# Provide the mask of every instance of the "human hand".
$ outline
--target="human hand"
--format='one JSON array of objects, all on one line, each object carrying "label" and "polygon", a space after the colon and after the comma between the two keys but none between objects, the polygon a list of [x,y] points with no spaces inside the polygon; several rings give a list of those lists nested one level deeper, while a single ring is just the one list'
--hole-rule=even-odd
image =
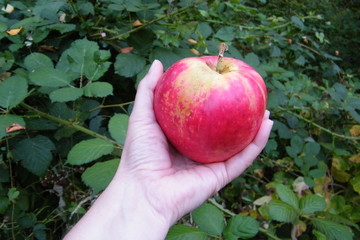
[{"label": "human hand", "polygon": [[156,85],[163,72],[163,68],[159,60],[154,62],[149,72],[141,82],[139,86],[134,108],[130,118],[128,131],[118,175],[130,175],[129,178],[143,186],[142,190],[146,192],[147,200],[158,213],[167,219],[172,224],[184,215],[198,206],[232,180],[241,174],[253,161],[260,153],[267,143],[271,128],[273,123],[269,118],[269,112],[266,111],[261,127],[254,141],[245,149],[240,153],[228,160],[223,162],[208,164],[200,164],[190,160],[176,151],[168,142],[156,120],[153,109],[153,93]]},{"label": "human hand", "polygon": [[180,218],[200,205],[208,198],[213,195],[232,180],[241,174],[254,160],[266,145],[273,123],[269,118],[269,112],[266,111],[260,130],[254,140],[243,151],[224,162],[202,164],[192,161],[175,150],[168,142],[156,120],[153,109],[153,98],[155,86],[163,73],[163,68],[161,63],[155,59],[148,73],[139,84],[134,107],[130,117],[127,135],[119,167],[112,181],[88,212],[67,236],[67,239],[161,239],[165,238],[169,228]]}]

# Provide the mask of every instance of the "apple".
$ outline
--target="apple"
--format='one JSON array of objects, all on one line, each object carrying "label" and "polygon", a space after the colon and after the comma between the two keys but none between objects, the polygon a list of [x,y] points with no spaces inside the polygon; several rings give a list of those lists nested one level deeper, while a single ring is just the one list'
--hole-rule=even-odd
[{"label": "apple", "polygon": [[154,112],[159,125],[170,142],[180,153],[195,161],[202,163],[210,163],[224,161],[238,153],[251,143],[260,128],[267,103],[267,90],[263,79],[252,67],[240,60],[228,57],[216,56],[202,56],[185,58],[174,63],[162,76],[155,88],[154,97]]}]

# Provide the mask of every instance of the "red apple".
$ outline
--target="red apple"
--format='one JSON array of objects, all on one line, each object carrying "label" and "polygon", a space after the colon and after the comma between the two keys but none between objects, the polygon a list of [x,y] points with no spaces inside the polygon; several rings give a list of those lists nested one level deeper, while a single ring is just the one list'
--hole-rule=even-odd
[{"label": "red apple", "polygon": [[205,163],[220,162],[228,159],[242,150],[253,140],[261,125],[267,102],[267,89],[261,76],[249,65],[237,59],[227,57],[223,57],[218,65],[218,56],[205,56],[185,58],[175,63],[165,72],[155,88],[154,103],[155,116],[161,128],[171,143],[180,153],[197,162]]}]

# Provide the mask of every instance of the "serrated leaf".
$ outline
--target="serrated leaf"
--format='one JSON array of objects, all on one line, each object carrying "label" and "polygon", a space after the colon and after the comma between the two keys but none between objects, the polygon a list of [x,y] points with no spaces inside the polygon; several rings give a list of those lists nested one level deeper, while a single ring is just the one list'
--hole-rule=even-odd
[{"label": "serrated leaf", "polygon": [[16,75],[6,79],[1,83],[0,84],[0,106],[4,108],[10,109],[16,107],[19,103],[25,99],[28,93],[28,85],[26,79],[20,76]]},{"label": "serrated leaf", "polygon": [[95,194],[96,194],[105,189],[108,185],[114,176],[119,164],[119,159],[112,159],[114,160],[110,160],[103,162],[99,162],[88,168],[85,171],[81,176],[82,180],[86,185],[91,187],[94,193]]},{"label": "serrated leaf", "polygon": [[300,66],[304,66],[304,65],[306,61],[306,58],[305,60],[304,55],[303,57],[302,55],[298,57],[295,61],[296,64]]},{"label": "serrated leaf", "polygon": [[276,184],[275,189],[276,189],[276,193],[278,194],[280,199],[284,202],[288,204],[294,208],[294,209],[298,209],[299,207],[299,202],[297,197],[293,191],[287,186],[282,184]]},{"label": "serrated leaf", "polygon": [[35,70],[29,74],[29,77],[32,83],[39,86],[50,87],[60,87],[69,86],[71,81],[72,81],[72,77],[70,75],[63,71],[57,69],[45,67],[43,67]]},{"label": "serrated leaf", "polygon": [[95,82],[87,85],[83,88],[84,90],[84,95],[88,97],[105,97],[113,94],[113,89],[112,85],[106,82]]},{"label": "serrated leaf", "polygon": [[100,50],[97,43],[86,39],[75,40],[71,45],[71,47],[64,51],[60,58],[56,68],[65,71],[65,72],[75,74],[79,77],[84,76],[91,81],[95,81],[102,77],[112,63],[107,61],[110,57],[110,51]]},{"label": "serrated leaf", "polygon": [[114,147],[112,143],[108,141],[102,139],[96,138],[88,140],[84,140],[78,143],[70,150],[66,163],[68,163],[74,165],[79,165],[83,164],[88,163],[97,159],[104,155],[111,153],[113,151]]},{"label": "serrated leaf", "polygon": [[63,88],[57,89],[50,93],[49,96],[52,102],[64,102],[73,101],[77,99],[83,95],[83,89],[79,88],[65,87],[67,88]]},{"label": "serrated leaf", "polygon": [[206,233],[194,227],[183,225],[175,225],[171,227],[165,239],[166,240],[207,240],[208,238]]},{"label": "serrated leaf", "polygon": [[48,168],[53,157],[51,151],[55,150],[55,146],[49,138],[44,136],[39,135],[33,138],[28,138],[21,141],[15,146],[15,150],[13,151],[14,159],[21,162],[25,168],[35,175],[40,176],[44,175],[44,174]]},{"label": "serrated leaf", "polygon": [[224,228],[224,216],[223,212],[213,205],[208,203],[205,203],[198,208],[193,211],[192,215],[194,222],[198,225],[200,229],[211,235],[217,236],[221,236],[222,232]]},{"label": "serrated leaf", "polygon": [[224,236],[226,240],[236,240],[240,238],[242,239],[246,239],[254,237],[258,232],[259,230],[260,225],[258,221],[257,222],[254,218],[247,216],[236,215],[231,218],[224,231]]},{"label": "serrated leaf", "polygon": [[143,57],[130,53],[126,54],[119,54],[116,58],[116,60],[114,64],[115,69],[115,73],[119,74],[120,76],[127,77],[132,77],[136,75],[138,73],[145,67],[146,63],[145,59]]},{"label": "serrated leaf", "polygon": [[245,62],[254,68],[258,67],[260,65],[260,61],[258,56],[255,53],[251,52],[252,53],[248,53],[245,57],[244,62]]},{"label": "serrated leaf", "polygon": [[314,213],[318,211],[322,211],[325,209],[326,205],[324,198],[314,194],[309,194],[302,198],[301,198],[299,203],[301,212],[303,214],[310,214]]},{"label": "serrated leaf", "polygon": [[303,28],[305,27],[303,21],[298,18],[299,17],[293,16],[292,15],[291,20],[295,25],[301,29],[305,29]]},{"label": "serrated leaf", "polygon": [[281,55],[281,49],[279,47],[275,46],[273,46],[271,50],[271,57],[280,57]]},{"label": "serrated leaf", "polygon": [[108,127],[110,134],[113,139],[120,144],[124,144],[128,126],[129,116],[125,114],[116,114],[110,119]]},{"label": "serrated leaf", "polygon": [[6,136],[13,135],[18,133],[20,132],[16,132],[8,133],[6,132],[6,128],[14,123],[16,123],[22,126],[26,126],[24,119],[22,117],[15,115],[8,114],[4,115],[0,115],[0,139]]},{"label": "serrated leaf", "polygon": [[52,61],[49,57],[44,54],[35,52],[36,53],[32,53],[25,57],[24,61],[24,65],[29,72],[31,72],[37,69],[42,68],[53,68],[54,66]]},{"label": "serrated leaf", "polygon": [[214,37],[219,39],[223,41],[230,42],[234,39],[236,31],[234,27],[228,26],[223,26],[225,27],[221,27],[214,36]]},{"label": "serrated leaf", "polygon": [[295,209],[290,205],[282,201],[278,200],[273,200],[269,203],[268,207],[269,211],[269,215],[271,219],[281,222],[286,222],[291,223],[295,221],[298,215]]},{"label": "serrated leaf", "polygon": [[315,228],[319,231],[326,235],[328,239],[335,240],[352,240],[353,238],[353,234],[350,228],[348,227],[335,222],[323,219],[317,218],[312,218],[311,221]]}]

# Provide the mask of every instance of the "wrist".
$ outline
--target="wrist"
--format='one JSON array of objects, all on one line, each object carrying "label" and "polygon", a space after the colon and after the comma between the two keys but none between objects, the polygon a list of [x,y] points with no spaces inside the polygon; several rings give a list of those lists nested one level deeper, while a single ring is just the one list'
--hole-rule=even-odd
[{"label": "wrist", "polygon": [[171,223],[162,216],[156,210],[146,199],[143,195],[143,193],[132,179],[114,179],[89,210],[77,224],[74,228],[65,238],[65,240],[70,239],[122,239],[126,240],[130,239],[135,240],[139,239],[159,240],[165,238]]}]

